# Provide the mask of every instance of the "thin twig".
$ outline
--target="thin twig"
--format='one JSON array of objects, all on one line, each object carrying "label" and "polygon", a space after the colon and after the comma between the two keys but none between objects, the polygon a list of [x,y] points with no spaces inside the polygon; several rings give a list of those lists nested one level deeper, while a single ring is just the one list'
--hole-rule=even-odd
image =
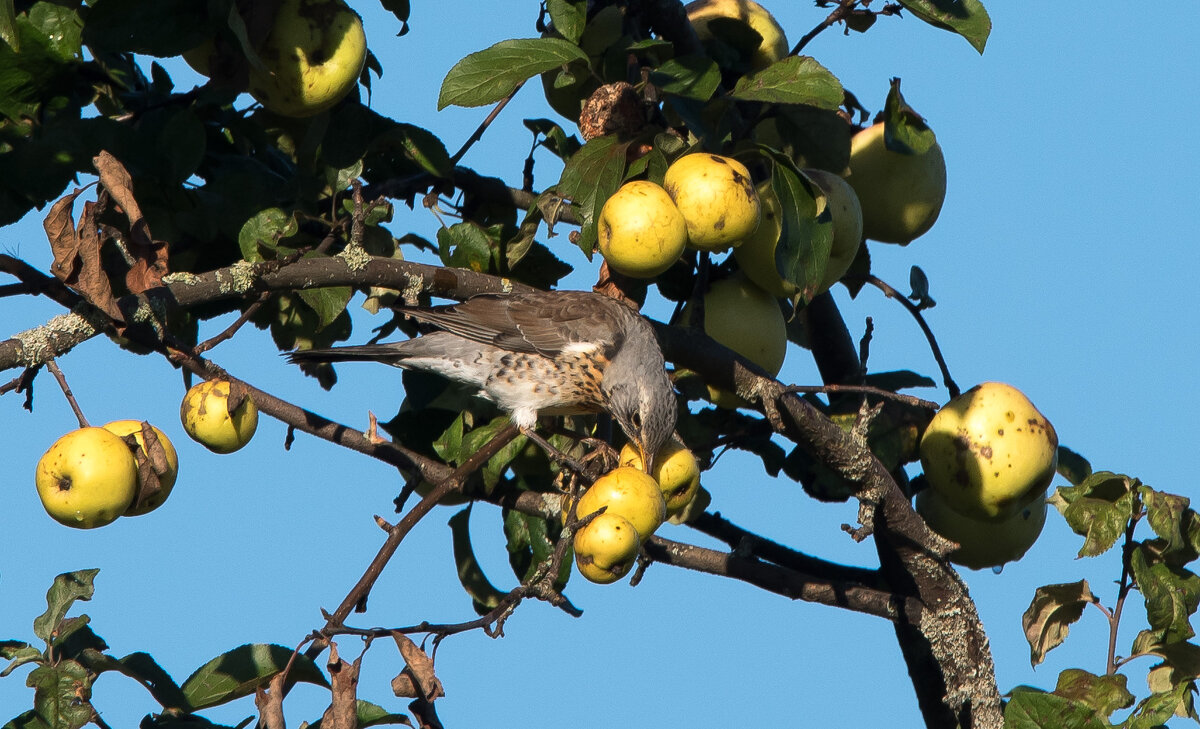
[{"label": "thin twig", "polygon": [[1118,667],[1116,653],[1119,625],[1126,599],[1133,586],[1131,578],[1131,558],[1135,544],[1133,537],[1139,516],[1136,512],[1127,525],[1122,551],[1122,570],[1119,584],[1117,600],[1109,620],[1109,636],[1106,671],[1106,675],[1114,675]]},{"label": "thin twig", "polygon": [[456,164],[476,142],[480,140],[487,129],[500,113],[523,87],[524,82],[520,82],[514,90],[503,99],[499,101],[489,114],[466,141],[463,145],[450,159],[452,164]]},{"label": "thin twig", "polygon": [[915,319],[925,336],[930,346],[933,355],[940,369],[944,383],[952,399],[960,394],[960,389],[952,378],[947,365],[934,334],[922,315],[921,310],[893,287],[875,276],[869,274],[860,278],[864,281],[873,285],[880,290],[889,298],[895,299],[905,307]]},{"label": "thin twig", "polygon": [[68,384],[64,375],[54,359],[52,358],[46,362],[47,367],[55,377],[77,418],[81,428],[88,428],[89,424],[75,398]]},{"label": "thin twig", "polygon": [[837,22],[844,19],[858,2],[858,0],[841,0],[838,5],[823,21],[802,37],[789,53],[789,55],[794,56],[798,55],[803,48],[820,33]]},{"label": "thin twig", "polygon": [[828,384],[820,386],[790,385],[784,388],[784,392],[789,392],[809,394],[825,394],[856,393],[876,395],[882,398],[896,400],[911,405],[935,411],[941,407],[938,403],[876,387],[863,385]]}]

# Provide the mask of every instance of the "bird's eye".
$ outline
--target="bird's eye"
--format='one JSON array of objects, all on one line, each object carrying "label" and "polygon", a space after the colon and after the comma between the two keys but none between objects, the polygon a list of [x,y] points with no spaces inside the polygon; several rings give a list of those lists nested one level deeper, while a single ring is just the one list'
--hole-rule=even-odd
[{"label": "bird's eye", "polygon": [[642,427],[642,419],[639,411],[632,414],[631,420],[632,424],[636,429],[640,430]]}]

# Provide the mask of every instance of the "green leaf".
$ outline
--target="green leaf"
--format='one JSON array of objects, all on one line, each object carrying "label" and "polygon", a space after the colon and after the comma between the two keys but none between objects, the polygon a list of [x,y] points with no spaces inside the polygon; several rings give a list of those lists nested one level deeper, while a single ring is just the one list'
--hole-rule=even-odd
[{"label": "green leaf", "polygon": [[55,639],[60,623],[76,600],[89,601],[94,593],[93,580],[100,570],[97,568],[65,573],[56,576],[46,597],[48,607],[45,613],[35,619],[33,625],[34,633],[49,644]]},{"label": "green leaf", "polygon": [[540,118],[538,119],[527,119],[523,121],[524,126],[536,135],[543,137],[539,144],[549,150],[561,159],[565,161],[582,147],[575,135],[568,135],[558,123],[548,119]]},{"label": "green leaf", "polygon": [[837,109],[844,97],[844,91],[840,82],[837,78],[813,58],[805,56],[789,56],[752,75],[740,78],[729,96],[739,100],[793,104],[801,104],[829,110]]},{"label": "green leaf", "polygon": [[1145,599],[1148,624],[1151,629],[1162,633],[1162,643],[1168,644],[1187,640],[1195,634],[1189,620],[1200,604],[1200,577],[1185,569],[1171,566],[1152,555],[1142,544],[1132,552],[1130,564],[1137,587]]},{"label": "green leaf", "polygon": [[[383,707],[362,699],[357,699],[357,729],[363,729],[374,726],[390,724],[403,724],[411,726],[412,722],[407,715],[388,712]],[[320,729],[323,722],[319,719],[308,724],[309,729]]]},{"label": "green leaf", "polygon": [[290,213],[276,207],[270,207],[262,210],[247,220],[240,229],[238,239],[240,250],[246,261],[256,262],[265,260],[262,250],[274,251],[281,240],[292,237],[299,232],[299,225],[294,212]]},{"label": "green leaf", "polygon": [[437,238],[441,260],[445,265],[480,272],[491,272],[495,270],[497,255],[497,243],[485,228],[474,222],[461,222],[438,229]]},{"label": "green leaf", "polygon": [[800,290],[797,296],[800,301],[807,302],[816,294],[823,280],[833,241],[832,210],[826,205],[818,205],[818,199],[824,199],[824,194],[818,186],[797,170],[791,160],[779,153],[769,151],[775,162],[771,183],[772,189],[779,201],[782,212],[780,238],[775,250],[776,265],[783,279],[792,283]]},{"label": "green leaf", "polygon": [[449,464],[458,465],[466,458],[461,455],[467,414],[465,412],[459,414],[453,421],[432,444],[435,452],[442,461]]},{"label": "green leaf", "polygon": [[473,606],[478,614],[484,615],[499,605],[505,594],[493,586],[485,575],[474,554],[470,538],[469,523],[471,508],[467,507],[451,517],[448,523],[452,531],[453,552],[460,582],[472,600]]},{"label": "green leaf", "polygon": [[41,660],[44,656],[42,651],[22,641],[9,640],[0,642],[0,657],[11,662],[0,673],[0,678],[7,676],[20,666],[28,663]]},{"label": "green leaf", "polygon": [[928,151],[936,141],[936,136],[926,123],[923,117],[908,105],[900,90],[900,79],[893,79],[885,102],[884,113],[884,142],[887,150],[903,155],[920,155]]},{"label": "green leaf", "polygon": [[587,5],[586,0],[546,0],[546,8],[549,14],[555,30],[567,40],[573,43],[578,43],[585,27]]},{"label": "green leaf", "polygon": [[119,673],[135,680],[148,690],[153,698],[166,709],[188,710],[189,703],[180,688],[166,671],[160,667],[151,655],[143,652],[136,652],[119,659],[94,650],[85,650],[79,657],[79,661],[93,673],[97,674],[107,671]]},{"label": "green leaf", "polygon": [[1143,484],[1137,489],[1145,507],[1147,520],[1154,532],[1165,541],[1167,551],[1177,551],[1189,547],[1184,532],[1183,520],[1189,509],[1190,500],[1185,497],[1157,491]]},{"label": "green leaf", "polygon": [[412,124],[398,123],[391,134],[400,136],[400,144],[406,156],[424,170],[440,178],[450,178],[453,173],[453,164],[443,143],[436,135],[421,127]]},{"label": "green leaf", "polygon": [[296,292],[299,296],[318,316],[318,331],[333,323],[344,312],[353,295],[353,289],[347,285],[338,287],[325,287],[314,289],[301,289]]},{"label": "green leaf", "polygon": [[[81,37],[83,24],[77,12],[68,5],[61,5],[49,2],[36,2],[28,9],[28,20],[31,26],[39,31],[48,42],[47,48],[59,59],[65,62],[79,59],[81,55]],[[6,0],[1,5],[12,7],[12,3]]]},{"label": "green leaf", "polygon": [[555,550],[555,543],[549,538],[549,528],[546,519],[507,509],[504,512],[504,526],[510,563],[518,579],[523,583],[531,578],[539,566],[551,557]]},{"label": "green leaf", "polygon": [[35,709],[31,709],[26,711],[4,724],[2,729],[56,729],[56,728],[48,726]]},{"label": "green leaf", "polygon": [[34,708],[39,717],[55,729],[78,729],[91,721],[93,709],[90,703],[92,682],[86,669],[76,661],[64,660],[53,665],[44,664],[33,670],[27,679],[27,685],[35,689]]},{"label": "green leaf", "polygon": [[1106,718],[1119,709],[1127,708],[1133,705],[1135,698],[1126,688],[1127,677],[1120,674],[1099,676],[1080,669],[1065,669],[1059,675],[1054,694],[1086,704],[1094,709],[1100,717]]},{"label": "green leaf", "polygon": [[1161,657],[1163,662],[1154,667],[1148,679],[1151,690],[1155,692],[1165,691],[1182,682],[1190,682],[1200,677],[1200,646],[1190,642],[1180,642],[1167,645],[1137,646],[1143,636],[1139,635],[1139,640],[1135,642],[1134,654],[1149,653]]},{"label": "green leaf", "polygon": [[1121,725],[1124,729],[1159,729],[1175,715],[1196,717],[1192,703],[1192,693],[1196,690],[1191,682],[1184,682],[1165,692],[1155,693],[1140,702],[1133,715]]},{"label": "green leaf", "polygon": [[1050,500],[1060,512],[1075,533],[1085,536],[1085,541],[1079,552],[1079,556],[1096,556],[1110,549],[1124,534],[1134,509],[1135,481],[1126,476],[1105,472],[1097,472],[1088,477],[1079,486],[1059,487]]},{"label": "green leaf", "polygon": [[682,56],[667,61],[650,73],[650,80],[664,93],[702,101],[710,99],[721,83],[720,71],[716,63],[707,57],[697,56]]},{"label": "green leaf", "polygon": [[161,57],[177,56],[199,45],[210,38],[217,29],[209,17],[207,4],[190,0],[156,0],[150,3],[139,0],[98,0],[89,9],[83,35],[85,44],[104,51],[138,53]]},{"label": "green leaf", "polygon": [[989,15],[980,0],[897,0],[917,17],[936,27],[956,33],[964,38],[982,55],[992,27]]},{"label": "green leaf", "polygon": [[530,77],[577,60],[587,62],[589,58],[579,47],[565,40],[552,38],[504,40],[484,50],[470,54],[454,65],[444,78],[439,95],[437,107],[439,111],[450,105],[469,107],[481,106],[502,100]]},{"label": "green leaf", "polygon": [[582,225],[577,245],[590,257],[597,242],[597,219],[604,203],[620,187],[626,163],[626,152],[629,142],[619,141],[615,135],[606,135],[590,140],[566,162],[557,187],[558,194],[570,200],[578,210]]},{"label": "green leaf", "polygon": [[19,37],[16,28],[16,18],[14,0],[0,0],[0,39],[11,47],[13,51],[20,52],[20,48]]},{"label": "green leaf", "polygon": [[[502,448],[488,460],[480,472],[486,490],[490,493],[509,464],[521,451],[527,443],[527,436],[519,435]],[[511,420],[506,414],[495,418],[489,422],[473,429],[464,435],[461,449],[455,465],[459,465],[473,455],[510,424]]]},{"label": "green leaf", "polygon": [[1085,704],[1053,694],[1045,693],[1024,686],[1014,691],[1005,708],[1004,715],[1004,729],[1109,729],[1111,724],[1097,716],[1093,709]]},{"label": "green leaf", "polygon": [[[191,710],[195,711],[225,703],[254,693],[258,687],[266,685],[272,677],[284,669],[292,657],[293,648],[271,644],[246,644],[225,653],[207,662],[184,681],[180,688]],[[300,653],[296,658],[288,674],[287,687],[301,681],[328,688],[328,682],[312,659]]]},{"label": "green leaf", "polygon": [[1069,633],[1069,626],[1080,618],[1086,605],[1097,601],[1085,579],[1075,583],[1054,584],[1037,588],[1034,598],[1022,617],[1022,626],[1031,650],[1031,665],[1035,666],[1042,662],[1048,652],[1062,643]]}]

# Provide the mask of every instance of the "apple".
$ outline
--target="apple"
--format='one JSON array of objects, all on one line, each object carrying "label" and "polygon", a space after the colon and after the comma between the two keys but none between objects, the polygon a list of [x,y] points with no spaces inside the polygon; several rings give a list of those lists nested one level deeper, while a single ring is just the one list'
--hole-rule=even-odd
[{"label": "apple", "polygon": [[666,505],[658,484],[652,477],[633,467],[624,466],[615,468],[599,478],[586,490],[576,506],[577,517],[581,519],[605,507],[605,513],[620,516],[628,520],[635,528],[639,539],[644,540],[653,534],[666,518]]},{"label": "apple", "polygon": [[1047,509],[1045,495],[1041,494],[1014,514],[1000,521],[981,520],[957,513],[936,491],[925,489],[916,495],[915,508],[932,530],[947,539],[957,543],[959,547],[947,555],[949,561],[974,569],[1002,566],[1006,563],[1020,559],[1037,540],[1045,524]]},{"label": "apple", "polygon": [[[654,464],[650,474],[658,484],[665,502],[668,519],[682,512],[694,498],[700,486],[700,470],[698,461],[689,449],[680,442],[670,441],[658,451],[653,460]],[[644,471],[644,464],[638,450],[627,442],[622,448],[619,455],[619,465],[632,467]]]},{"label": "apple", "polygon": [[289,117],[307,117],[331,108],[349,93],[356,85],[366,58],[366,39],[361,19],[343,0],[281,0],[272,29],[263,44],[256,50],[266,69],[250,68],[250,93],[270,111]]},{"label": "apple", "polygon": [[905,245],[929,230],[938,218],[946,193],[946,171],[944,155],[937,141],[923,154],[905,154],[887,149],[884,140],[884,123],[878,123],[854,135],[851,146],[849,183],[854,189],[861,204],[864,237],[883,242]]},{"label": "apple", "polygon": [[640,544],[637,528],[624,517],[606,512],[598,515],[575,534],[573,541],[576,565],[580,573],[590,581],[601,584],[610,584],[627,574],[636,562]]},{"label": "apple", "polygon": [[599,250],[611,269],[635,278],[651,278],[667,270],[682,254],[688,238],[687,228],[683,217],[671,198],[662,187],[652,182],[640,180],[623,184],[603,205],[598,221]]},{"label": "apple", "polygon": [[[846,273],[857,254],[862,241],[862,211],[853,188],[840,176],[819,169],[804,169],[804,173],[824,194],[818,201],[818,215],[828,208],[832,220],[833,230],[832,246],[823,279],[816,293],[827,291]],[[733,249],[733,254],[740,267],[749,279],[775,297],[790,298],[796,295],[800,289],[780,275],[775,255],[782,230],[782,211],[778,200],[768,182],[759,185],[758,191],[762,206],[762,219],[758,229],[739,246]]]},{"label": "apple", "polygon": [[[162,505],[170,494],[178,476],[178,458],[177,453],[171,442],[163,432],[156,427],[150,426],[162,449],[165,457],[164,469],[161,473],[157,472],[159,489],[138,505],[136,498],[124,515],[133,516],[149,513]],[[153,469],[153,460],[147,451],[142,430],[142,421],[134,420],[119,420],[105,424],[102,428],[119,436],[133,435],[139,447],[140,458],[148,458]],[[140,473],[137,492],[141,493]]]},{"label": "apple", "polygon": [[227,380],[210,380],[193,386],[187,393],[181,405],[181,418],[185,431],[190,437],[216,453],[231,453],[243,447],[254,435],[258,421],[258,410],[251,397],[247,394],[231,412],[229,407],[231,387]]},{"label": "apple", "polygon": [[1021,391],[1007,384],[986,381],[953,399],[935,414],[921,438],[919,449],[925,476],[931,488],[955,511],[979,520],[1001,521],[1010,518],[1036,499],[1043,496],[1055,473],[1058,441],[1054,428]]},{"label": "apple", "polygon": [[[759,70],[787,56],[790,48],[783,29],[769,11],[753,0],[696,0],[685,5],[685,10],[701,43],[709,45],[716,39],[734,47],[745,59],[750,70]],[[720,23],[712,22],[721,19],[745,23],[763,39],[756,48],[739,48],[734,38],[721,37]]]},{"label": "apple", "polygon": [[[704,297],[704,330],[710,337],[758,365],[773,377],[780,371],[786,354],[787,340],[786,324],[777,299],[747,279],[743,273],[731,277],[714,282]],[[719,388],[708,386],[710,399],[720,407],[732,409],[749,405],[743,398]],[[688,323],[691,312],[690,304],[684,308],[680,318]]]},{"label": "apple", "polygon": [[759,226],[761,212],[758,194],[746,167],[733,158],[707,153],[692,153],[679,158],[668,167],[664,176],[663,186],[681,213],[686,224],[689,244],[697,250],[718,252],[739,244]]},{"label": "apple", "polygon": [[86,427],[68,433],[57,440],[41,458],[36,467],[35,484],[44,508],[50,516],[62,524],[77,528],[96,528],[113,522],[129,508],[137,493],[137,462],[131,449],[121,437],[103,428]]}]

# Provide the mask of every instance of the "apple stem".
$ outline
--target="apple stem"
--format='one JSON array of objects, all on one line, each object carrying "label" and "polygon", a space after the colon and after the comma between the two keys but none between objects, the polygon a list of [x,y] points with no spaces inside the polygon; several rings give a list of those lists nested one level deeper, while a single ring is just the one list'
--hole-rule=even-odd
[{"label": "apple stem", "polygon": [[61,388],[66,398],[78,420],[80,427],[85,428],[90,427],[71,390],[66,380],[65,376],[53,358],[47,360],[47,367],[54,376]]}]

